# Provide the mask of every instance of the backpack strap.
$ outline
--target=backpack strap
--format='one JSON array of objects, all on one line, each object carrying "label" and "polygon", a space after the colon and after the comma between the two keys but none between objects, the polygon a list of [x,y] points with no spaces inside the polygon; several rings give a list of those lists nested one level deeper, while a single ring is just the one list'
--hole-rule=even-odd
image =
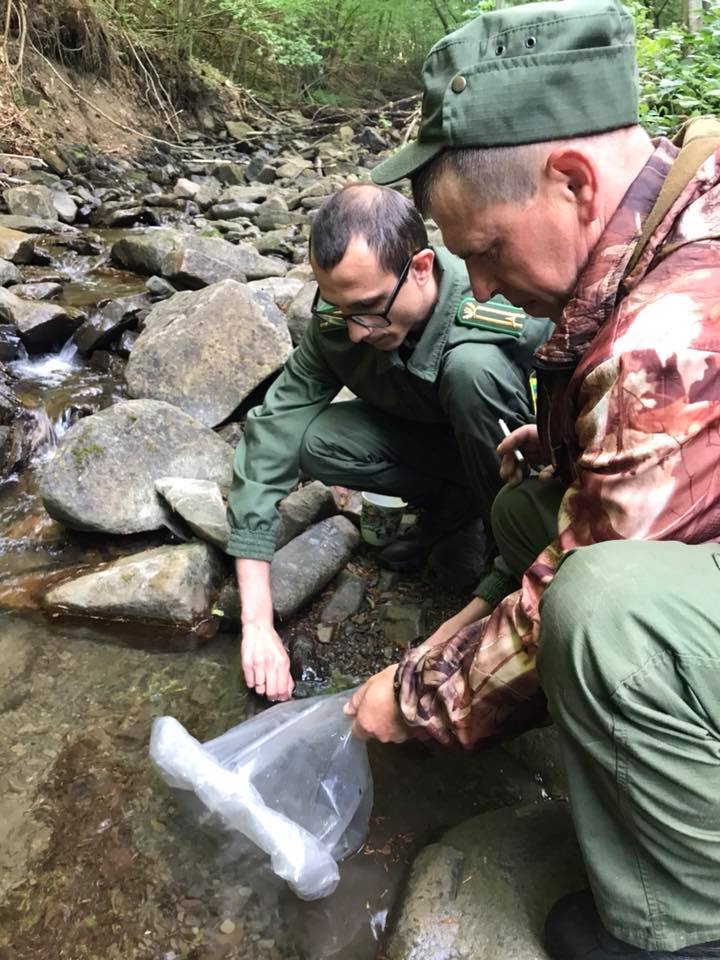
[{"label": "backpack strap", "polygon": [[712,117],[699,117],[687,121],[673,139],[673,143],[681,148],[665,180],[655,203],[644,223],[642,231],[625,271],[625,276],[629,275],[636,265],[655,231],[704,161],[720,147],[720,121]]}]

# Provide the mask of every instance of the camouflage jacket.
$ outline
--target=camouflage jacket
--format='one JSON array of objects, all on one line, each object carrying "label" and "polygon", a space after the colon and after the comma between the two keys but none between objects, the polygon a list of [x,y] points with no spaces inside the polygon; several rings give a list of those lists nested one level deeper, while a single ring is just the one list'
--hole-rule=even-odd
[{"label": "camouflage jacket", "polygon": [[558,535],[526,571],[519,591],[505,598],[489,617],[468,626],[441,647],[421,646],[409,652],[399,667],[399,703],[406,721],[442,742],[469,746],[515,732],[533,723],[541,698],[535,669],[540,600],[563,555],[573,548],[613,539],[680,540],[691,544],[720,540],[720,240],[720,227],[720,150],[705,161],[659,226],[631,274],[623,276],[644,222],[678,151],[662,138],[602,235],[550,340],[537,352],[540,405],[538,415],[541,435],[567,487],[558,516]]}]

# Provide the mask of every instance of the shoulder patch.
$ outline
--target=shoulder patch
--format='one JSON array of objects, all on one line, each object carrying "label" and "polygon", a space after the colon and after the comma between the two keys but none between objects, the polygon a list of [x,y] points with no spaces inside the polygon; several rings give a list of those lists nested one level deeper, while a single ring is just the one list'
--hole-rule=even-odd
[{"label": "shoulder patch", "polygon": [[515,337],[520,337],[524,330],[526,315],[522,310],[509,304],[499,304],[492,301],[481,303],[471,297],[466,297],[459,303],[455,320],[459,325],[487,330],[491,332],[508,334]]},{"label": "shoulder patch", "polygon": [[346,329],[346,322],[337,320],[330,318],[320,318],[318,321],[318,328],[321,333],[328,333]]}]

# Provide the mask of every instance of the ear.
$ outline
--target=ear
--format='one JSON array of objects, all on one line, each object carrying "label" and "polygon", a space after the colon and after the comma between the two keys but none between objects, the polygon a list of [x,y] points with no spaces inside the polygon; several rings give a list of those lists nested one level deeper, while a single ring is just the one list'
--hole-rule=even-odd
[{"label": "ear", "polygon": [[427,283],[433,274],[433,268],[435,257],[434,251],[429,248],[425,248],[414,257],[411,269],[415,278],[417,283],[422,286]]},{"label": "ear", "polygon": [[544,176],[549,183],[561,191],[561,195],[565,200],[577,204],[579,216],[588,224],[598,218],[600,207],[599,184],[599,170],[593,158],[583,151],[570,148],[561,148],[551,152],[547,158],[544,170]]}]

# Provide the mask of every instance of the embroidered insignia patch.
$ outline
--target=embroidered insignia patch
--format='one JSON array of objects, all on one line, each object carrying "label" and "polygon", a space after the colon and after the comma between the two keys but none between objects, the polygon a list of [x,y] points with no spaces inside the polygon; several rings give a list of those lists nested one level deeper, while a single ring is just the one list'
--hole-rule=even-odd
[{"label": "embroidered insignia patch", "polygon": [[332,318],[318,318],[318,328],[320,332],[329,332],[341,330],[346,330],[346,321],[337,320]]},{"label": "embroidered insignia patch", "polygon": [[494,302],[481,303],[470,297],[466,297],[459,303],[456,315],[456,322],[460,325],[482,329],[498,333],[505,333],[518,338],[523,333],[526,316],[522,310],[509,304],[498,304]]}]

